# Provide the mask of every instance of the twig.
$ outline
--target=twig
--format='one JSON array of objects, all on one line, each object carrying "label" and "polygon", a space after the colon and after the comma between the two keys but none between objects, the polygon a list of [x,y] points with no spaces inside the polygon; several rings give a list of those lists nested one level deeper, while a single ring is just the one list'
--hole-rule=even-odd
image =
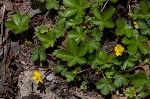
[{"label": "twig", "polygon": [[106,6],[109,1],[110,0],[107,0],[104,5],[102,9],[101,8],[101,13],[105,8]]},{"label": "twig", "polygon": [[3,7],[2,19],[1,26],[1,41],[0,41],[2,44],[3,40],[4,33],[3,30],[3,26],[4,18],[5,8],[5,4]]}]

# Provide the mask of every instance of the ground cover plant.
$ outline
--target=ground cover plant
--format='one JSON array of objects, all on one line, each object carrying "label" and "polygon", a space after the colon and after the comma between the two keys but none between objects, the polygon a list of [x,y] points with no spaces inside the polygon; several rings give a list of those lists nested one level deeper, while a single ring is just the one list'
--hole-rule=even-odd
[{"label": "ground cover plant", "polygon": [[[20,13],[16,13],[12,15],[10,20],[5,23],[5,27],[8,28],[16,35],[22,34],[26,31],[34,28],[34,35],[41,43],[36,47],[34,49],[32,53],[32,59],[35,63],[38,62],[42,64],[50,58],[55,60],[56,64],[53,70],[57,75],[59,75],[66,80],[68,84],[79,87],[82,91],[94,90],[100,93],[105,98],[110,96],[114,94],[120,95],[120,94],[128,98],[138,99],[145,98],[150,96],[150,79],[149,75],[150,57],[150,46],[149,42],[150,32],[150,2],[147,0],[132,1],[133,5],[136,2],[137,6],[129,6],[130,0],[124,2],[130,7],[123,10],[117,6],[123,1],[119,0],[39,0],[34,2],[43,3],[47,12],[56,12],[56,19],[54,23],[50,26],[43,24],[33,27],[29,26],[30,21],[30,17],[27,15],[21,15]],[[35,71],[35,75],[33,78],[38,85],[43,83],[40,77],[42,75]]]}]

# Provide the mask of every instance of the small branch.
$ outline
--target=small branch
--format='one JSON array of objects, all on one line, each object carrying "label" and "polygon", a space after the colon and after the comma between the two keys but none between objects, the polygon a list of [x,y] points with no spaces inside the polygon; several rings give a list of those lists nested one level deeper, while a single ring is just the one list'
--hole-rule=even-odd
[{"label": "small branch", "polygon": [[107,0],[104,5],[102,9],[101,10],[102,13],[103,11],[104,10],[106,6],[109,1],[110,0]]},{"label": "small branch", "polygon": [[5,9],[5,4],[3,7],[2,17],[1,28],[1,41],[0,42],[3,43],[3,35],[4,37],[3,26],[4,19]]}]

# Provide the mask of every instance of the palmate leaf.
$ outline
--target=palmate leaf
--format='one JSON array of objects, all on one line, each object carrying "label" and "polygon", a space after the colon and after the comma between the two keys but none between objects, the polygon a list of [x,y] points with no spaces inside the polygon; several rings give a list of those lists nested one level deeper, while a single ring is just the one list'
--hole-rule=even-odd
[{"label": "palmate leaf", "polygon": [[[107,81],[106,80],[102,78],[102,79],[100,79],[101,80],[96,83],[96,87],[97,87],[97,89],[100,89],[101,90],[101,92],[103,95],[106,95],[110,93],[110,91],[114,91],[115,90],[115,87],[114,84],[112,83],[112,80],[109,79],[107,79]],[[108,82],[108,83],[107,83]]]},{"label": "palmate leaf", "polygon": [[132,83],[135,87],[145,87],[143,86],[150,82],[148,81],[147,77],[144,72],[139,72],[138,74],[129,76],[129,78],[128,78]]},{"label": "palmate leaf", "polygon": [[38,34],[37,32],[37,36],[41,42],[42,42],[44,47],[46,48],[53,47],[54,43],[55,43],[56,39],[54,35],[54,33],[51,29],[47,34]]},{"label": "palmate leaf", "polygon": [[53,55],[65,61],[69,61],[67,62],[68,66],[72,66],[78,63],[78,64],[82,64],[86,63],[86,59],[83,57],[87,52],[87,47],[86,46],[82,46],[80,45],[79,47],[76,41],[72,39],[69,39],[67,42],[67,50],[61,50],[63,49],[55,50],[57,51],[53,52]]},{"label": "palmate leaf", "polygon": [[83,27],[78,27],[77,25],[76,30],[73,30],[68,33],[68,37],[72,39],[76,39],[74,40],[78,42],[76,43],[80,43],[81,41],[85,41],[86,37],[86,33],[88,33],[88,29],[83,30]]},{"label": "palmate leaf", "polygon": [[111,7],[109,8],[105,11],[103,13],[101,12],[97,9],[96,8],[92,9],[92,11],[94,15],[95,19],[93,20],[93,24],[98,25],[100,30],[103,30],[105,27],[109,28],[113,28],[114,27],[114,23],[111,19],[111,18],[115,11],[115,8]]},{"label": "palmate leaf", "polygon": [[28,15],[22,15],[19,13],[15,14],[11,16],[11,21],[9,21],[5,22],[5,25],[6,27],[11,29],[14,30],[15,34],[18,34],[28,29],[28,25],[30,18]]},{"label": "palmate leaf", "polygon": [[45,47],[41,46],[38,46],[40,47],[34,48],[33,52],[32,57],[31,57],[33,61],[37,61],[39,59],[41,61],[45,61],[46,59]]},{"label": "palmate leaf", "polygon": [[[95,59],[94,64],[97,64],[97,68],[101,68],[102,69],[111,67],[111,64],[110,63],[112,62],[113,56],[109,55],[107,55],[107,53],[103,51],[99,51],[101,52],[97,52],[96,55]],[[95,67],[95,66],[94,65],[94,67]]]},{"label": "palmate leaf", "polygon": [[125,69],[131,68],[135,66],[135,61],[137,60],[133,57],[129,57],[129,58],[125,60],[125,63],[123,60],[123,66],[120,68],[123,70],[127,70]]},{"label": "palmate leaf", "polygon": [[150,8],[148,2],[145,1],[145,0],[141,0],[143,1],[140,1],[140,8],[142,12],[142,13],[147,14]]},{"label": "palmate leaf", "polygon": [[133,55],[137,53],[137,52],[139,48],[139,51],[143,54],[147,54],[148,52],[148,46],[146,44],[147,39],[146,38],[142,36],[137,36],[139,37],[134,37],[131,39],[124,38],[122,41],[122,43],[126,44],[127,46],[128,44],[128,50],[127,48],[128,53],[132,54]]},{"label": "palmate leaf", "polygon": [[58,10],[59,6],[59,1],[55,0],[46,0],[47,4],[46,2],[46,8],[48,9],[50,9],[55,8],[53,9]]},{"label": "palmate leaf", "polygon": [[127,37],[131,37],[133,35],[133,31],[131,26],[127,24],[125,20],[119,19],[117,19],[116,22],[117,27],[116,34],[116,35],[121,36],[122,35],[126,35]]},{"label": "palmate leaf", "polygon": [[84,0],[63,0],[63,5],[64,3],[65,7],[68,7],[64,10],[63,15],[64,17],[68,17],[73,15],[76,14],[78,15],[76,16],[82,16],[84,13],[84,9],[88,8],[89,6],[88,2],[87,2]]},{"label": "palmate leaf", "polygon": [[91,53],[95,50],[98,50],[100,47],[100,43],[97,41],[90,39],[89,39],[81,44],[83,44],[83,45],[87,46],[88,52]]},{"label": "palmate leaf", "polygon": [[140,21],[138,22],[139,26],[140,30],[141,28],[141,33],[145,35],[148,34],[150,34],[150,29],[145,22]]},{"label": "palmate leaf", "polygon": [[122,86],[123,84],[126,85],[130,82],[129,81],[125,76],[118,73],[115,73],[114,77],[115,81],[114,79],[114,84],[118,87]]}]

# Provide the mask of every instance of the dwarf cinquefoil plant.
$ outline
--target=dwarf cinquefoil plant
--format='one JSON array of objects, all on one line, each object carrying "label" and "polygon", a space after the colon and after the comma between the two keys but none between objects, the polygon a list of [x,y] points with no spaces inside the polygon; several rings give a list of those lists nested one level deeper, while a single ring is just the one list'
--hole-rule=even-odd
[{"label": "dwarf cinquefoil plant", "polygon": [[[43,2],[47,2],[47,9],[51,10],[55,9],[58,13],[57,19],[55,24],[53,24],[51,28],[42,25],[35,28],[35,33],[42,45],[36,48],[33,52],[33,60],[36,61],[39,57],[41,61],[47,61],[46,53],[50,54],[54,58],[57,64],[54,70],[57,73],[66,78],[67,82],[78,82],[81,89],[85,90],[89,88],[90,84],[95,85],[99,92],[104,96],[115,93],[116,94],[119,92],[127,97],[132,98],[139,96],[143,98],[150,94],[149,75],[148,77],[145,69],[150,63],[148,53],[148,46],[147,44],[149,32],[149,6],[147,2],[142,0],[140,2],[140,9],[135,8],[129,12],[128,16],[120,16],[118,18],[116,9],[118,9],[113,5],[119,3],[117,0],[96,0],[89,2],[85,0],[61,0],[63,1],[51,0],[46,1],[44,0],[40,0]],[[106,41],[111,42],[115,42],[113,46],[109,44],[107,46]],[[111,51],[106,51],[105,46],[110,47]],[[50,52],[44,52],[50,49]],[[63,9],[59,7],[63,5]]]}]

